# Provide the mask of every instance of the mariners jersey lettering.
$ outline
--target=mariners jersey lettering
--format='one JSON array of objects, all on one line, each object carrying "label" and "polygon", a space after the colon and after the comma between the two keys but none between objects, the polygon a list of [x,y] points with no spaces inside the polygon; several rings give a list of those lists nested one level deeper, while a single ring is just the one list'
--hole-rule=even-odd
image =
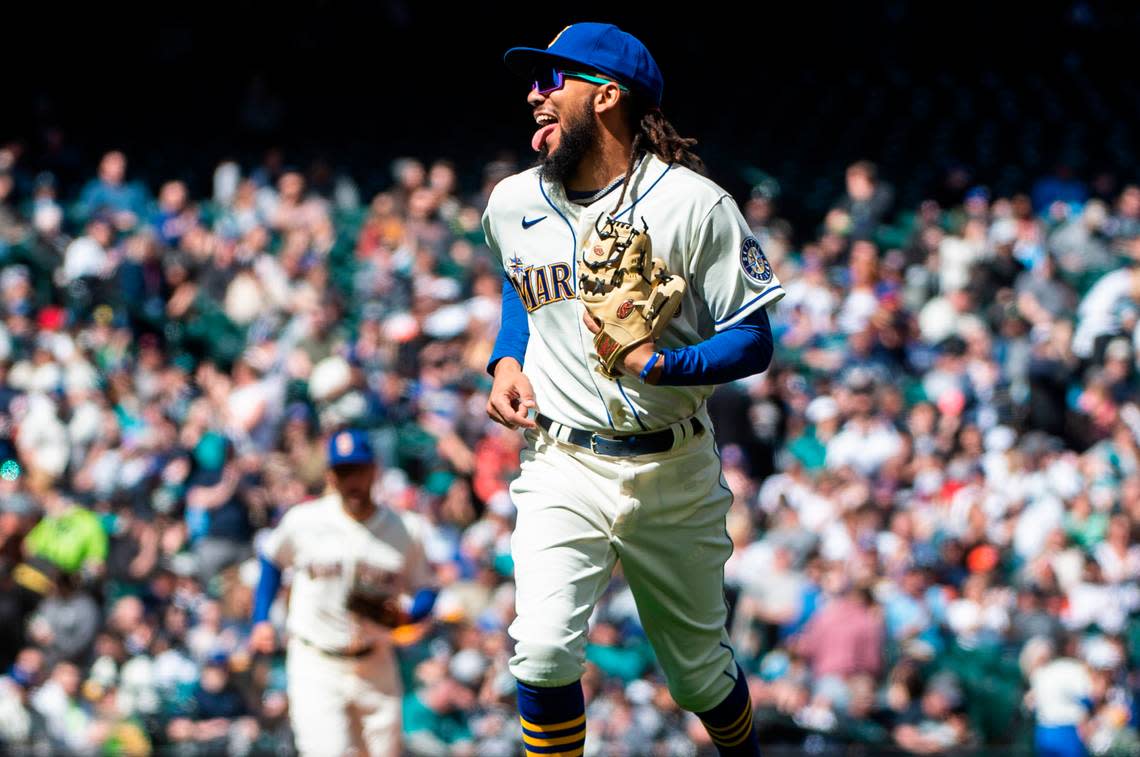
[{"label": "mariners jersey lettering", "polygon": [[524,261],[516,256],[508,262],[507,268],[509,280],[529,313],[553,302],[575,299],[575,291],[571,281],[572,271],[571,265],[567,263],[555,263],[544,266],[527,265]]},{"label": "mariners jersey lettering", "polygon": [[[592,337],[582,322],[583,305],[576,299],[579,252],[596,221],[614,209],[618,194],[613,191],[585,207],[568,201],[561,183],[542,182],[536,167],[502,180],[492,193],[482,220],[487,242],[500,259],[529,316],[531,329],[523,368],[533,384],[540,412],[567,425],[593,430],[630,433],[661,428],[695,413],[715,387],[672,387],[647,385],[630,376],[611,381],[597,374]],[[712,181],[682,166],[670,165],[651,155],[644,157],[634,172],[618,220],[647,226],[654,256],[662,258],[669,270],[683,276],[689,284],[679,314],[669,324],[658,345],[673,349],[698,343],[783,297],[783,288],[732,197]]]},{"label": "mariners jersey lettering", "polygon": [[290,633],[322,648],[333,650],[353,648],[382,639],[366,637],[370,630],[353,620],[346,609],[347,596],[354,586],[401,595],[428,585],[433,581],[421,545],[400,514],[381,507],[365,524],[354,520],[344,511],[339,494],[333,493],[313,502],[291,508],[261,547],[262,553],[279,567],[293,569],[288,626]]}]

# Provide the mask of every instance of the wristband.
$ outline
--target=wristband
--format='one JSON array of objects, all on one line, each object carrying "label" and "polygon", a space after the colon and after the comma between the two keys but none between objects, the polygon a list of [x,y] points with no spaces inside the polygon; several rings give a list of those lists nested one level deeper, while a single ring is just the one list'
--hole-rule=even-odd
[{"label": "wristband", "polygon": [[654,352],[654,353],[641,371],[639,375],[640,380],[644,383],[647,381],[647,378],[652,369],[661,357],[661,352]]}]

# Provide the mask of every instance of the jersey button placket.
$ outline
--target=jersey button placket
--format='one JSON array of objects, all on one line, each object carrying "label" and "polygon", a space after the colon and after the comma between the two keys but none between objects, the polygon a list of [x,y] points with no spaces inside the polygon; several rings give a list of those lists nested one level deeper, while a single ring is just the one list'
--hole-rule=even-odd
[{"label": "jersey button placket", "polygon": [[[580,300],[575,297],[574,304],[581,349],[590,383],[598,394],[598,398],[606,407],[607,417],[613,426],[613,397],[608,397],[603,384],[609,382],[599,382],[594,367],[598,362],[594,353],[593,336],[581,321],[585,309]],[[592,225],[599,215],[567,201],[562,204],[576,237],[572,237],[572,270],[576,271],[582,247],[587,243]],[[578,282],[576,278],[572,283],[577,293]],[[565,199],[562,194],[558,199]]]}]

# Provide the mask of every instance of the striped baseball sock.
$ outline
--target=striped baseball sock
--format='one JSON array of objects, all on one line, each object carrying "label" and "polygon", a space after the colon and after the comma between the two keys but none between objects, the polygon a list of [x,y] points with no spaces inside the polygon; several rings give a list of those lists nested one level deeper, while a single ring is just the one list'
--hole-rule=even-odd
[{"label": "striped baseball sock", "polygon": [[738,665],[735,686],[720,704],[709,710],[697,713],[722,757],[759,757],[760,753],[758,740],[754,732],[753,723],[753,709],[745,675]]},{"label": "striped baseball sock", "polygon": [[534,686],[519,681],[517,685],[519,711],[526,757],[582,757],[584,750],[586,723],[583,692],[579,682],[564,686],[547,688]]}]

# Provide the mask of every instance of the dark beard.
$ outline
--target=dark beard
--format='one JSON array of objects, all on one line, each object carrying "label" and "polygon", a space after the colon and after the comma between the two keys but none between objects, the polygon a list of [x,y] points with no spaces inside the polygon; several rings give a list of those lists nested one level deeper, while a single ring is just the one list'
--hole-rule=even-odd
[{"label": "dark beard", "polygon": [[572,119],[563,119],[561,126],[560,144],[554,152],[550,153],[546,143],[541,147],[539,165],[541,178],[551,183],[565,183],[575,172],[583,160],[600,141],[599,127],[587,107]]}]

